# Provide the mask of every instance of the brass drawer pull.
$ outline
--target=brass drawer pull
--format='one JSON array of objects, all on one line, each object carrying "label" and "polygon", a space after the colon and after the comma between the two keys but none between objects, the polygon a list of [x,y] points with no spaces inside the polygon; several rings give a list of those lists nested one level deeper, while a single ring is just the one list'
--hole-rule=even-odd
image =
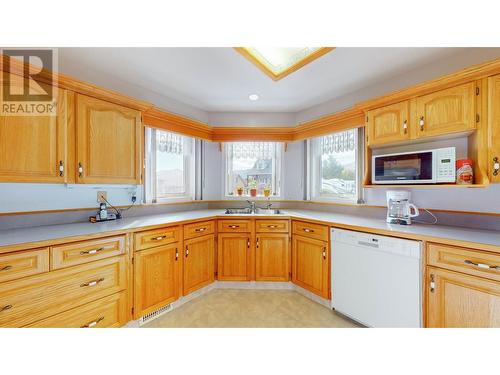
[{"label": "brass drawer pull", "polygon": [[473,262],[469,260],[464,260],[464,263],[470,265],[483,269],[489,269],[500,270],[500,266],[495,266],[486,264],[478,263]]},{"label": "brass drawer pull", "polygon": [[154,241],[159,241],[167,237],[166,235],[161,235],[163,236],[160,236],[156,237],[150,239]]},{"label": "brass drawer pull", "polygon": [[100,278],[100,279],[95,280],[85,283],[81,284],[80,287],[84,287],[95,286],[99,284],[100,282],[104,281],[104,278]]},{"label": "brass drawer pull", "polygon": [[229,228],[234,229],[241,227],[238,225],[229,225]]},{"label": "brass drawer pull", "polygon": [[267,227],[271,229],[273,229],[277,228],[277,225],[268,225]]},{"label": "brass drawer pull", "polygon": [[104,249],[102,246],[101,248],[84,251],[82,251],[81,250],[80,255],[92,255],[104,250]]},{"label": "brass drawer pull", "polygon": [[195,231],[198,232],[203,232],[208,228],[204,227],[202,228],[196,228]]},{"label": "brass drawer pull", "polygon": [[101,317],[96,320],[88,323],[80,327],[81,328],[90,328],[95,326],[101,322],[103,319],[104,321],[104,317]]},{"label": "brass drawer pull", "polygon": [[303,231],[307,233],[314,233],[314,230],[306,228],[303,228]]},{"label": "brass drawer pull", "polygon": [[14,267],[12,265],[8,265],[0,269],[0,271],[5,271],[10,270]]},{"label": "brass drawer pull", "polygon": [[14,306],[10,305],[7,305],[3,307],[0,309],[0,312],[6,311],[12,308]]}]

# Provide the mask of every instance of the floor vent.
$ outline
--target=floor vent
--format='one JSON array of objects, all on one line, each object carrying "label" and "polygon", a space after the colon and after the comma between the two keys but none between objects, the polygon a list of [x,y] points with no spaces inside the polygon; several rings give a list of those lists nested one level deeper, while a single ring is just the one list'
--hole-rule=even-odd
[{"label": "floor vent", "polygon": [[143,316],[139,319],[139,326],[141,326],[157,318],[171,310],[171,304],[168,304],[168,305],[161,307],[154,311]]}]

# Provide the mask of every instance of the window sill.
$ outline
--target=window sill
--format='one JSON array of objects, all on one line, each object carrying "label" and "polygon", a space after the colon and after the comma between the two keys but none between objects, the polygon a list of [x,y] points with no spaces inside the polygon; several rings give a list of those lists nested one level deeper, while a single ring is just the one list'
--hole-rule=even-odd
[{"label": "window sill", "polygon": [[271,197],[259,196],[254,197],[250,196],[239,196],[227,195],[223,197],[223,198],[227,200],[244,201],[250,200],[261,201],[266,201],[270,200],[272,201],[284,199],[280,196],[269,196]]}]

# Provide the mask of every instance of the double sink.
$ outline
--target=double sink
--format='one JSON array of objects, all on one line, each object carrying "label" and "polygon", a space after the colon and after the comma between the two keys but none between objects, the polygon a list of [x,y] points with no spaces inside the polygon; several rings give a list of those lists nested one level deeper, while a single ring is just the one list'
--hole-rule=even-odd
[{"label": "double sink", "polygon": [[279,209],[275,209],[253,208],[255,209],[249,208],[227,208],[225,212],[226,215],[252,215],[256,214],[261,215],[281,215],[282,213]]}]

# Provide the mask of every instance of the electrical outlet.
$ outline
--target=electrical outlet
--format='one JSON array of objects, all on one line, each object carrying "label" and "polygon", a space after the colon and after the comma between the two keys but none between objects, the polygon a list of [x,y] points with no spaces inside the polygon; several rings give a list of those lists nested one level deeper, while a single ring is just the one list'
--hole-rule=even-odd
[{"label": "electrical outlet", "polygon": [[98,191],[97,194],[97,202],[100,203],[105,203],[105,202],[107,199],[107,192],[105,191]]}]

